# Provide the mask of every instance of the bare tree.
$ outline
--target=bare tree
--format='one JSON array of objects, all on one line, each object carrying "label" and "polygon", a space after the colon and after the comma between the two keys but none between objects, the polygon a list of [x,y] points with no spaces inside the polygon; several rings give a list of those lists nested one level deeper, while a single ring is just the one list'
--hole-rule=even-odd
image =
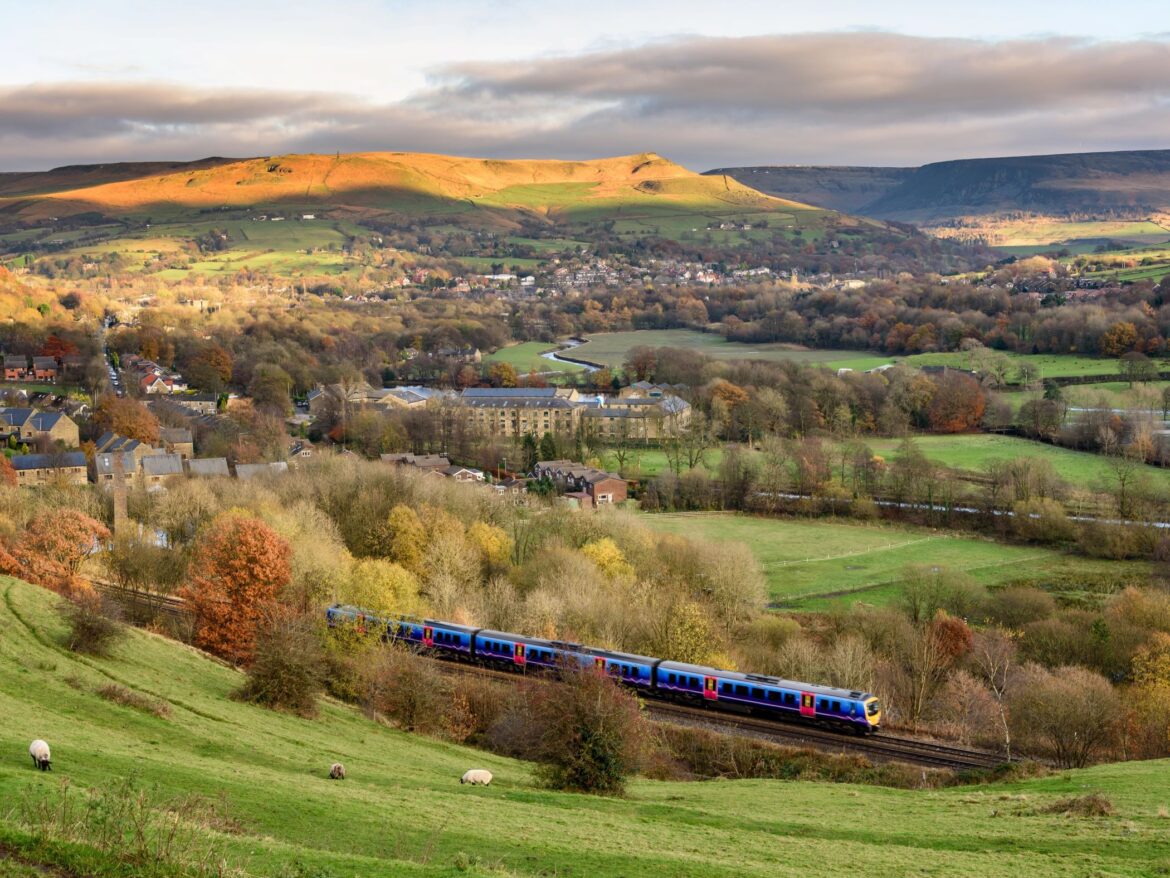
[{"label": "bare tree", "polygon": [[1018,647],[1012,636],[1000,629],[992,628],[975,634],[970,655],[970,663],[994,698],[997,706],[1000,726],[1003,736],[1005,758],[1010,763],[1012,740],[1007,701],[1007,692],[1017,669]]}]

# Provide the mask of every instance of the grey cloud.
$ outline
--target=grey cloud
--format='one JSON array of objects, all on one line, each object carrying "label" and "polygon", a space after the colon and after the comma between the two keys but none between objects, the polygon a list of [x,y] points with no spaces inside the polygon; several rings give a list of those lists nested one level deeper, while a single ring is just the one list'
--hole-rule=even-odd
[{"label": "grey cloud", "polygon": [[503,63],[463,63],[434,70],[430,87],[404,101],[384,105],[350,95],[261,89],[203,90],[163,84],[63,84],[0,88],[0,167],[25,168],[75,162],[277,153],[302,150],[413,150],[507,157],[587,157],[654,150],[696,168],[761,163],[913,164],[950,158],[1044,152],[1170,147],[1170,42],[1154,38],[1113,44],[1053,38],[992,43],[973,40],[916,38],[886,33],[834,33],[728,39],[680,38],[632,48]]}]

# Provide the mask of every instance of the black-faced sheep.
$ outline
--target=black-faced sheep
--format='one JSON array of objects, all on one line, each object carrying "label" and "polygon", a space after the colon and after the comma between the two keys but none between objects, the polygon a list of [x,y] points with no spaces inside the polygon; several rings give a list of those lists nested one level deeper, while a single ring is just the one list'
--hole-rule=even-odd
[{"label": "black-faced sheep", "polygon": [[479,769],[481,770],[469,770],[461,777],[460,784],[485,785],[489,785],[494,777],[490,771]]},{"label": "black-faced sheep", "polygon": [[35,766],[43,771],[51,770],[51,757],[49,745],[43,740],[37,739],[30,744],[29,751]]},{"label": "black-faced sheep", "polygon": [[330,779],[338,780],[345,779],[346,775],[346,771],[344,765],[338,762],[332,764],[329,774]]}]

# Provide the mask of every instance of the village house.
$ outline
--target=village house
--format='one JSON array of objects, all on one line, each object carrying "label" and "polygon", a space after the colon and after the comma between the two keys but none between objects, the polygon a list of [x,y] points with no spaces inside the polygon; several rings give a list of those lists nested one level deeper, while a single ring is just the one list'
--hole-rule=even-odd
[{"label": "village house", "polygon": [[56,359],[52,357],[34,356],[32,359],[31,377],[37,381],[48,382],[56,382],[58,375],[58,365]]},{"label": "village house", "polygon": [[167,481],[184,476],[183,460],[182,455],[171,453],[153,455],[143,458],[140,465],[144,484],[149,491],[160,490],[164,489]]},{"label": "village house", "polygon": [[1,408],[0,413],[0,437],[6,442],[10,436],[15,436],[18,442],[28,444],[43,443],[46,447],[58,443],[67,448],[77,448],[79,444],[79,431],[77,423],[61,412],[45,412],[30,408]]},{"label": "village house", "polygon": [[100,487],[111,487],[120,471],[127,483],[137,475],[139,460],[132,451],[119,451],[115,452],[96,453],[90,467],[91,480]]},{"label": "village house", "polygon": [[186,459],[194,457],[194,447],[192,430],[185,428],[164,427],[160,429],[160,441],[164,449],[169,453],[177,454]]},{"label": "village house", "polygon": [[621,503],[628,498],[628,483],[616,475],[569,460],[538,461],[533,471],[533,476],[539,479],[548,478],[562,494],[576,498],[582,507],[593,508]]},{"label": "village house", "polygon": [[600,405],[587,407],[582,411],[582,424],[587,434],[600,440],[635,439],[648,440],[659,439],[676,431],[687,423],[691,416],[691,407],[684,399],[673,395],[655,397],[621,397],[604,399]]},{"label": "village house", "polygon": [[480,470],[474,468],[452,465],[441,471],[443,475],[458,482],[482,482],[486,479],[484,473]]},{"label": "village house", "polygon": [[229,477],[230,473],[226,458],[222,457],[215,458],[193,459],[187,460],[187,468],[191,477]]},{"label": "village house", "polygon": [[357,408],[372,407],[387,410],[424,407],[430,401],[442,395],[439,391],[419,386],[408,386],[392,388],[375,388],[364,381],[353,385],[334,384],[314,389],[306,395],[310,413],[316,416],[330,409],[336,410],[346,407]]},{"label": "village house", "polygon": [[194,412],[205,415],[215,415],[218,409],[218,395],[211,393],[198,393],[194,394],[175,395],[171,400],[175,404]]},{"label": "village house", "polygon": [[433,454],[429,455],[417,455],[406,453],[385,453],[380,455],[380,460],[385,463],[416,468],[422,470],[443,474],[451,465],[449,459],[444,455]]},{"label": "village house", "polygon": [[288,464],[283,460],[269,463],[247,464],[237,464],[235,468],[237,478],[242,481],[273,474],[288,474]]},{"label": "village house", "polygon": [[87,483],[87,462],[84,452],[78,451],[42,454],[15,455],[10,461],[16,473],[18,487],[36,487],[65,484],[74,485],[83,485]]},{"label": "village house", "polygon": [[29,371],[28,364],[28,357],[24,355],[8,354],[3,356],[3,363],[4,379],[7,381],[24,381],[28,376]]}]

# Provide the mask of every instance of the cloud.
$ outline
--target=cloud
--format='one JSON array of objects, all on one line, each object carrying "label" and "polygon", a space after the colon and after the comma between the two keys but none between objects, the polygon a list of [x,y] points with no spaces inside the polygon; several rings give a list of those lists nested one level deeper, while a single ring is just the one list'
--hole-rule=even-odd
[{"label": "cloud", "polygon": [[655,150],[697,168],[757,163],[821,163],[908,164],[968,156],[1170,146],[1170,42],[1160,37],[1111,43],[1059,38],[989,41],[914,37],[885,33],[831,33],[730,38],[677,38],[636,47],[514,61],[453,63],[431,71],[428,87],[403,101],[384,103],[351,95],[271,89],[199,90],[171,84],[42,84],[0,89],[0,166],[44,168],[46,161],[73,162],[144,158],[190,158],[208,154],[268,154],[300,150],[415,150],[501,156],[584,157]]}]

